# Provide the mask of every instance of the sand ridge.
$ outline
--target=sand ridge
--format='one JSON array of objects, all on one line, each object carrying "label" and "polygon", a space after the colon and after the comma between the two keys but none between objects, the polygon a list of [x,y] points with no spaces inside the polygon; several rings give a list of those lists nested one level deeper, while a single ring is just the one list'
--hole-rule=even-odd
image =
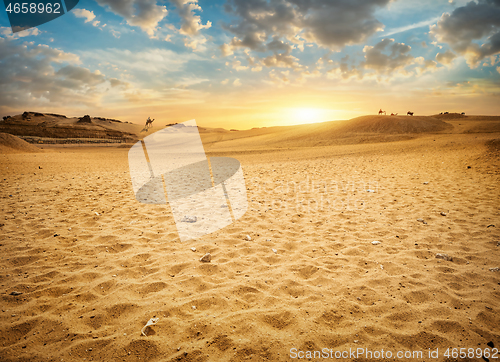
[{"label": "sand ridge", "polygon": [[13,135],[5,133],[0,133],[0,152],[5,154],[10,153],[24,153],[39,152],[43,152],[41,149]]}]

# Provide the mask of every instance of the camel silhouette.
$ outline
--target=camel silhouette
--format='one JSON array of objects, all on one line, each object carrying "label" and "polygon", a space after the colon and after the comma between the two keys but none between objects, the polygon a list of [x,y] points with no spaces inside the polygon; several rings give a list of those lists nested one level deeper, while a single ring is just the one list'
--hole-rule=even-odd
[{"label": "camel silhouette", "polygon": [[155,119],[153,119],[151,120],[149,116],[148,119],[147,118],[145,126],[141,131],[141,132],[145,131],[146,132],[151,128],[153,123]]},{"label": "camel silhouette", "polygon": [[382,114],[386,115],[386,111],[383,111],[381,108],[378,113],[379,115]]},{"label": "camel silhouette", "polygon": [[399,114],[397,113],[393,114],[395,113],[391,113],[391,116],[396,116]]},{"label": "camel silhouette", "polygon": [[407,115],[413,116],[414,114],[414,112],[409,111],[408,110]]}]

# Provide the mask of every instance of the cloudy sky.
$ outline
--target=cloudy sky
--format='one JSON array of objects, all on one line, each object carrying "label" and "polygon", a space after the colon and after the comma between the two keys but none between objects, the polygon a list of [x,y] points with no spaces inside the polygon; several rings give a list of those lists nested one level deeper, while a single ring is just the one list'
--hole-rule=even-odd
[{"label": "cloudy sky", "polygon": [[422,116],[446,111],[473,114],[500,114],[500,0],[394,0],[169,0],[80,0],[79,4],[69,13],[41,26],[13,34],[4,7],[0,6],[0,116],[16,114],[27,110],[79,116],[87,114],[141,123],[149,116],[167,124],[195,118],[200,125],[242,129],[261,126],[284,125],[346,119],[383,110],[403,114],[410,110]]}]

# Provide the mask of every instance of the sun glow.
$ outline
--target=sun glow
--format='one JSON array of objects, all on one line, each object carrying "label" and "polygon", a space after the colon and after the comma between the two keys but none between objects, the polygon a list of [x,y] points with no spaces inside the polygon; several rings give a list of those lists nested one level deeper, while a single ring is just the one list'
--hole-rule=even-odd
[{"label": "sun glow", "polygon": [[288,125],[309,124],[323,122],[327,121],[332,120],[332,110],[317,108],[289,108],[288,111],[289,116],[287,118],[286,124]]}]

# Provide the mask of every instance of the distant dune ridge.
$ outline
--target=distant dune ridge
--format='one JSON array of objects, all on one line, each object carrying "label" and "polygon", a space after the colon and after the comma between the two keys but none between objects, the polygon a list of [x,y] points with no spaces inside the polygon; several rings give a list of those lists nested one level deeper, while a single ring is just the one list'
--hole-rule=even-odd
[{"label": "distant dune ridge", "polygon": [[25,136],[55,138],[89,138],[122,139],[129,142],[137,139],[138,125],[126,123],[116,120],[99,117],[91,117],[87,115],[82,117],[75,117],[69,118],[63,115],[34,112],[24,112],[23,114],[10,117],[4,117],[3,121],[0,121],[0,132],[9,133],[18,136]]},{"label": "distant dune ridge", "polygon": [[[246,130],[198,127],[205,149],[213,151],[223,151],[229,148],[245,150],[276,149],[299,147],[308,147],[386,142],[408,140],[428,134],[461,133],[487,133],[500,132],[500,116],[468,116],[456,113],[429,116],[405,116],[367,115],[354,118],[349,120],[290,126],[254,128]],[[0,123],[0,131],[22,137],[63,138],[76,138],[84,140],[91,138],[108,139],[129,144],[172,124],[158,120],[146,132],[143,123],[135,124],[107,118],[86,116],[69,118],[63,115],[51,113],[25,112],[22,114],[5,118]]]},{"label": "distant dune ridge", "polygon": [[390,134],[418,133],[438,132],[454,128],[452,125],[434,117],[428,116],[375,116],[370,115],[366,116],[363,116],[352,119],[339,128],[337,132],[367,133]]},{"label": "distant dune ridge", "polygon": [[227,149],[240,149],[244,150],[253,149],[284,148],[341,145],[367,143],[375,143],[407,140],[433,134],[478,133],[489,133],[500,132],[500,116],[466,116],[458,114],[448,114],[446,115],[424,116],[399,116],[371,115],[363,116],[344,121],[335,121],[312,124],[282,127],[257,128],[238,132],[223,130],[208,130],[200,131],[204,146],[212,151],[223,151]]}]

